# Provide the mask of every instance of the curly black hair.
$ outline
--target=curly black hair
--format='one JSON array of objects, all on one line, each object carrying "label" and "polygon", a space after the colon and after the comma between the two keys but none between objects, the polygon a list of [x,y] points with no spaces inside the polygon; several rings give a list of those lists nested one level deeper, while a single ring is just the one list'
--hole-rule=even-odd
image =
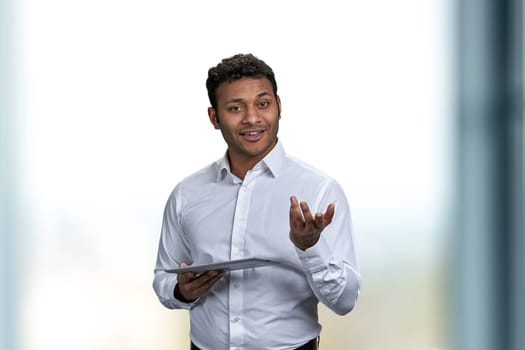
[{"label": "curly black hair", "polygon": [[255,77],[253,78],[266,77],[272,85],[275,96],[277,96],[277,84],[273,70],[263,61],[251,54],[238,54],[231,57],[223,59],[217,66],[213,67],[208,70],[208,77],[206,81],[206,87],[208,92],[208,96],[212,107],[216,109],[216,90],[221,83],[226,82],[231,82],[246,77]]}]

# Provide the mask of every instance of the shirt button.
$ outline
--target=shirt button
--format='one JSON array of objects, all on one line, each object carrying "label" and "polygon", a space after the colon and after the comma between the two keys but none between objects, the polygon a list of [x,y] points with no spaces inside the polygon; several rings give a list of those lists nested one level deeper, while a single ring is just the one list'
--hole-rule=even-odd
[{"label": "shirt button", "polygon": [[236,347],[232,348],[232,350],[240,350],[240,348],[239,347]]},{"label": "shirt button", "polygon": [[240,285],[238,283],[234,283],[234,288],[239,288]]},{"label": "shirt button", "polygon": [[243,186],[243,191],[246,192],[249,190],[248,187],[249,186]]},{"label": "shirt button", "polygon": [[236,316],[237,317],[233,317],[232,320],[232,322],[237,322],[241,319],[240,318]]},{"label": "shirt button", "polygon": [[240,249],[234,247],[233,249],[232,247],[232,258],[242,258],[244,256],[243,251],[244,250]]}]

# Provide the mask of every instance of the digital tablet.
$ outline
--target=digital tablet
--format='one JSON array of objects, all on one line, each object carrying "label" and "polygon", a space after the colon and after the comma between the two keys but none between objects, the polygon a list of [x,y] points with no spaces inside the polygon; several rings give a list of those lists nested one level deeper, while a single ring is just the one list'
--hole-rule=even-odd
[{"label": "digital tablet", "polygon": [[199,265],[193,265],[185,267],[180,268],[166,269],[165,271],[169,273],[175,273],[192,272],[196,273],[201,274],[207,271],[216,270],[232,271],[260,267],[265,266],[276,265],[280,262],[272,260],[257,258],[248,258],[246,259],[234,260],[232,261],[215,263]]}]

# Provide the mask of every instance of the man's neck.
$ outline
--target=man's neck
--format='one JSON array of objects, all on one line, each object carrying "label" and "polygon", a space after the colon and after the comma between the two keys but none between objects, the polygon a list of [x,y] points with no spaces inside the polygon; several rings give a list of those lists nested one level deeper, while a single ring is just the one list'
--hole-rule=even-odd
[{"label": "man's neck", "polygon": [[245,177],[247,172],[253,168],[260,160],[261,159],[253,159],[253,158],[245,160],[240,160],[238,159],[234,161],[233,162],[231,158],[228,154],[228,158],[230,165],[230,171],[236,176],[242,180],[244,180],[244,176]]},{"label": "man's neck", "polygon": [[239,179],[244,180],[247,173],[250,170],[258,163],[263,159],[274,149],[278,142],[277,139],[273,146],[265,153],[257,157],[243,157],[237,154],[232,157],[229,149],[227,153],[231,173],[238,177]]}]

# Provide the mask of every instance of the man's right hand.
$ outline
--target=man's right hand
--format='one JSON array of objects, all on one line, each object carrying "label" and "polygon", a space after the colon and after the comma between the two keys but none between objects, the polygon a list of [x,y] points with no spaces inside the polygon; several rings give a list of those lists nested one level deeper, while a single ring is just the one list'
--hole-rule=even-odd
[{"label": "man's right hand", "polygon": [[[197,276],[194,272],[185,272],[177,275],[177,284],[174,291],[175,298],[183,302],[190,303],[207,294],[208,292],[213,286],[224,274],[224,270],[211,270]],[[186,264],[181,262],[180,266],[181,268],[189,266]]]}]

